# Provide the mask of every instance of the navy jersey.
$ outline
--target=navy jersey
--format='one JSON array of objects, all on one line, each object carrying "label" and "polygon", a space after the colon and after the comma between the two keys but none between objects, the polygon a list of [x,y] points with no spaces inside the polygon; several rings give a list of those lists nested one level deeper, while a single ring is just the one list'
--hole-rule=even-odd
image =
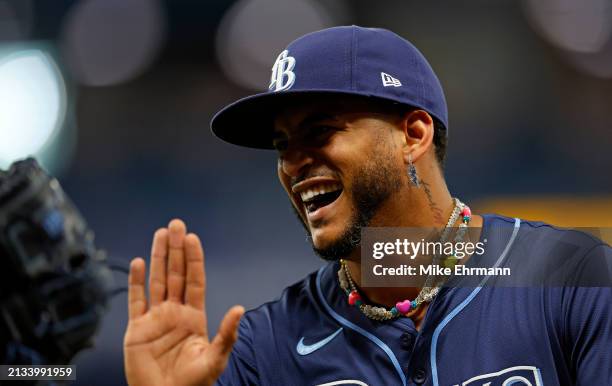
[{"label": "navy jersey", "polygon": [[[279,299],[247,312],[241,322],[238,340],[232,352],[227,368],[218,381],[218,385],[240,385],[325,386],[342,385],[379,386],[388,385],[493,386],[612,385],[612,288],[567,286],[513,287],[486,286],[464,287],[444,287],[433,300],[418,331],[410,318],[401,317],[392,321],[380,322],[368,319],[357,308],[349,306],[337,278],[339,263],[328,264],[298,283],[287,288]],[[588,264],[589,256],[610,255],[610,247],[593,237],[578,232],[558,229],[549,225],[485,214],[481,239],[487,238],[486,257],[503,266],[512,265],[518,259],[531,262],[539,256],[555,256],[563,262],[565,255],[578,256],[580,264]],[[569,237],[572,243],[562,243]]]}]

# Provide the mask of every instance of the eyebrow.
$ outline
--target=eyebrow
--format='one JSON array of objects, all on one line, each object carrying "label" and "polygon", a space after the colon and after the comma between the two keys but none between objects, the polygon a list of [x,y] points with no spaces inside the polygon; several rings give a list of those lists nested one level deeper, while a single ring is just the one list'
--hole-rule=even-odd
[{"label": "eyebrow", "polygon": [[298,124],[298,129],[302,130],[318,122],[328,120],[337,120],[337,117],[331,114],[327,113],[315,113],[311,115],[310,115],[305,118]]},{"label": "eyebrow", "polygon": [[[299,131],[302,131],[307,129],[311,126],[319,122],[329,120],[337,121],[339,119],[334,115],[329,113],[320,112],[309,115],[300,122],[299,122],[297,126]],[[285,133],[281,130],[274,128],[272,135],[272,140],[281,139],[285,137]]]}]

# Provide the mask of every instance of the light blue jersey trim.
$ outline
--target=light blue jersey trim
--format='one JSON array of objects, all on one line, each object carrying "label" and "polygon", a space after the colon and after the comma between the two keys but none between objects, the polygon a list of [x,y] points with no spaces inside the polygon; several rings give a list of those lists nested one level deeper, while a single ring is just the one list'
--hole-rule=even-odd
[{"label": "light blue jersey trim", "polygon": [[[470,295],[448,314],[436,328],[432,338],[430,354],[430,358],[432,373],[433,386],[439,386],[436,358],[437,342],[441,332],[452,319],[467,306],[480,291],[482,287],[488,280],[490,276],[486,276],[470,294]],[[508,253],[518,233],[520,226],[520,219],[515,218],[515,220],[513,232],[505,248],[494,265],[494,268],[499,267]]]},{"label": "light blue jersey trim", "polygon": [[344,318],[334,311],[327,303],[323,295],[321,288],[321,277],[324,267],[323,267],[317,272],[316,283],[317,293],[326,311],[339,323],[344,326],[353,330],[362,335],[380,347],[388,356],[396,370],[402,382],[402,386],[406,386],[406,378],[397,359],[392,351],[384,342],[374,335]]}]

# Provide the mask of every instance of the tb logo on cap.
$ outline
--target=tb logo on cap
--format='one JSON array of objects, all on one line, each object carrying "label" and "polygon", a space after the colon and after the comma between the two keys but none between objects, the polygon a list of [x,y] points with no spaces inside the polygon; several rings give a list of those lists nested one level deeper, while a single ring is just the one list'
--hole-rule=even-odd
[{"label": "tb logo on cap", "polygon": [[269,91],[280,91],[288,89],[295,83],[295,73],[292,71],[295,66],[295,58],[291,56],[288,56],[288,50],[284,50],[277,58],[272,68],[271,81],[269,87]]}]

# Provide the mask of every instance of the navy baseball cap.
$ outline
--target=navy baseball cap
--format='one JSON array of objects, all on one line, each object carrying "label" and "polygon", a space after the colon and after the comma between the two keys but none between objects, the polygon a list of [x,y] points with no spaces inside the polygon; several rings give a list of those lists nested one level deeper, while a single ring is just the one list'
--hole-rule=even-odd
[{"label": "navy baseball cap", "polygon": [[447,106],[441,84],[426,59],[411,43],[394,33],[384,29],[343,26],[330,28],[307,34],[290,43],[278,56],[272,68],[272,74],[268,91],[243,98],[223,108],[213,117],[210,125],[214,134],[225,141],[238,145],[255,148],[272,149],[273,121],[281,106],[295,96],[330,94],[353,95],[380,99],[425,110],[448,128]]}]

